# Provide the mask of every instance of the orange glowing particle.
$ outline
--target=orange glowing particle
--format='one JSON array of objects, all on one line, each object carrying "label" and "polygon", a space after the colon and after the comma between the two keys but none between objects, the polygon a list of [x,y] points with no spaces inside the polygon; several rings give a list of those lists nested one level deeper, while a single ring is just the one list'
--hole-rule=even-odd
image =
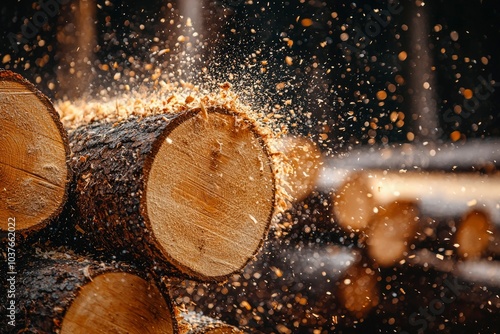
[{"label": "orange glowing particle", "polygon": [[301,20],[301,23],[303,27],[308,27],[312,25],[313,23],[313,21],[312,20],[308,18],[305,18]]},{"label": "orange glowing particle", "polygon": [[392,111],[394,112],[391,112],[390,117],[391,122],[396,122],[398,119],[398,113],[396,111]]},{"label": "orange glowing particle", "polygon": [[376,96],[378,100],[385,100],[387,97],[387,93],[385,91],[381,90],[376,93]]},{"label": "orange glowing particle", "polygon": [[471,99],[473,96],[473,91],[470,89],[465,89],[463,92],[463,97],[464,95],[465,99]]},{"label": "orange glowing particle", "polygon": [[398,58],[400,61],[404,61],[406,60],[408,55],[407,54],[405,51],[403,51],[398,54]]},{"label": "orange glowing particle", "polygon": [[450,135],[450,139],[454,142],[458,141],[460,139],[461,135],[460,131],[456,130],[458,131],[453,131]]}]

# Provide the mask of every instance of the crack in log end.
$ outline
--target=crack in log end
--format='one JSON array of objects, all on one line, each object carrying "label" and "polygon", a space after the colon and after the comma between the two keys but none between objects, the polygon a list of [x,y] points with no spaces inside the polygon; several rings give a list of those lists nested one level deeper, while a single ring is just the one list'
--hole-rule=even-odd
[{"label": "crack in log end", "polygon": [[208,109],[208,122],[199,117],[194,117],[179,125],[169,133],[170,143],[165,141],[159,149],[151,166],[147,180],[145,199],[148,219],[160,248],[166,257],[181,266],[181,270],[196,277],[213,279],[227,276],[240,269],[251,259],[260,247],[269,226],[269,222],[274,203],[274,177],[270,162],[258,136],[242,117]]}]

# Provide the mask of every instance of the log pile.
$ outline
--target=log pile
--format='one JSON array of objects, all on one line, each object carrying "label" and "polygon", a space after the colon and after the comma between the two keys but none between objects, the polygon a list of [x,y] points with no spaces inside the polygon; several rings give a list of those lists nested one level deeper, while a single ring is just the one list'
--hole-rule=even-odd
[{"label": "log pile", "polygon": [[57,224],[56,219],[61,212],[67,198],[71,177],[71,170],[67,164],[70,154],[67,134],[60,123],[58,115],[50,101],[31,84],[20,76],[8,71],[0,71],[0,103],[1,107],[0,118],[0,179],[1,183],[0,196],[0,232],[7,231],[9,218],[13,217],[17,218],[16,226],[17,236],[26,238],[53,223]]},{"label": "log pile", "polygon": [[[480,259],[461,260],[456,248],[445,247],[445,236],[440,241],[423,234],[418,224],[417,235],[406,244],[397,242],[409,248],[407,254],[399,253],[400,259],[391,265],[383,266],[384,257],[377,259],[368,246],[369,237],[347,231],[336,223],[332,214],[333,201],[331,194],[317,193],[298,203],[288,213],[283,224],[289,223],[293,226],[277,240],[270,240],[265,244],[263,255],[248,265],[242,274],[232,276],[226,284],[202,284],[192,281],[186,281],[171,292],[175,301],[185,303],[190,310],[201,312],[242,328],[248,327],[258,329],[255,333],[306,333],[315,330],[319,333],[352,332],[372,332],[376,329],[381,332],[418,332],[426,324],[431,332],[442,332],[493,333],[500,323],[497,318],[491,319],[491,314],[498,314],[500,307],[500,268],[497,256],[492,258],[487,249]],[[399,219],[420,213],[414,207],[405,204],[405,212],[394,218]],[[387,245],[391,254],[397,254],[391,245]],[[457,232],[447,233],[447,238],[453,238]],[[395,234],[389,234],[387,244]],[[440,235],[443,231],[438,229],[436,233]],[[444,305],[444,310],[435,310]]]},{"label": "log pile", "polygon": [[71,164],[76,176],[72,214],[81,234],[102,249],[117,252],[130,252],[133,257],[164,268],[172,274],[186,275],[205,280],[220,280],[241,269],[257,252],[269,226],[274,204],[274,186],[273,171],[262,141],[248,123],[222,108],[193,109],[176,115],[157,115],[141,118],[132,117],[119,124],[98,123],[78,128],[69,135],[73,154]]},{"label": "log pile", "polygon": [[132,116],[120,121],[100,120],[65,130],[50,101],[31,84],[16,74],[1,70],[0,75],[0,178],[2,182],[0,193],[0,228],[2,243],[2,283],[11,294],[1,295],[2,318],[0,322],[2,333],[34,332],[87,333],[108,332],[125,333],[238,333],[238,328],[197,315],[184,314],[170,301],[169,292],[161,282],[166,276],[218,282],[241,270],[259,251],[267,234],[275,207],[276,188],[274,170],[264,137],[255,122],[242,113],[222,105],[193,108],[185,108],[182,112]]},{"label": "log pile", "polygon": [[[154,283],[139,270],[128,264],[117,262],[106,263],[79,256],[69,256],[67,251],[63,253],[51,251],[44,254],[39,253],[22,263],[18,263],[19,269],[16,276],[16,295],[18,314],[9,318],[15,321],[17,330],[32,332],[88,333],[107,332],[120,332],[126,329],[131,332],[164,333],[173,333],[175,321],[169,299],[165,293],[160,291]],[[8,330],[13,326],[9,325],[2,327]]]},{"label": "log pile", "polygon": [[[322,189],[321,182],[317,183],[319,191],[313,191],[305,200],[296,202],[279,224],[285,228],[271,232],[279,239],[267,241],[262,256],[245,268],[244,273],[231,277],[227,284],[201,284],[187,280],[172,293],[176,301],[186,303],[189,309],[205,313],[241,327],[258,328],[258,333],[333,332],[414,332],[423,331],[453,333],[458,332],[493,333],[500,323],[491,316],[500,312],[500,273],[497,223],[494,217],[500,203],[495,168],[489,168],[491,173],[472,173],[464,164],[460,173],[446,173],[424,168],[414,172],[400,171],[401,167],[376,165],[377,169],[350,172],[336,188]],[[300,149],[295,152],[295,164],[306,166],[310,158],[308,150]],[[311,174],[309,179],[302,174],[287,182],[302,185],[317,182],[318,174]],[[448,154],[445,161],[432,160],[435,165],[456,164],[458,157]],[[484,155],[478,161],[495,161],[496,157]]]},{"label": "log pile", "polygon": [[[394,159],[362,162],[364,167],[330,179],[331,167],[312,142],[299,137],[285,139],[277,146],[293,168],[281,182],[295,202],[273,229],[269,224],[278,201],[275,171],[264,136],[249,118],[228,106],[189,106],[175,113],[140,113],[117,119],[80,118],[76,128],[63,128],[49,100],[22,78],[8,71],[0,71],[0,139],[0,228],[2,269],[0,275],[7,294],[0,295],[2,333],[35,332],[84,333],[110,332],[165,333],[276,333],[353,331],[408,332],[492,332],[500,323],[487,319],[500,311],[499,220],[499,180],[495,165],[486,157],[488,168],[479,175],[461,164],[461,173],[422,168],[413,171]],[[454,166],[457,158],[451,154],[442,159]],[[431,159],[430,166],[443,166],[442,160]]]}]

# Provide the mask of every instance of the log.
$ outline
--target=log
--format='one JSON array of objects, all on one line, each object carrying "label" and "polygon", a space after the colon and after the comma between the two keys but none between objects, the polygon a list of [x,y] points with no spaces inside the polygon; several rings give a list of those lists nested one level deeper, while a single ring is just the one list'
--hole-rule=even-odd
[{"label": "log", "polygon": [[466,213],[463,218],[458,227],[455,238],[455,241],[457,245],[457,253],[461,258],[470,260],[480,258],[488,249],[490,244],[492,244],[495,240],[495,227],[492,223],[488,215],[482,211],[478,210],[473,210]]},{"label": "log", "polygon": [[179,325],[179,332],[182,334],[243,334],[243,332],[236,327],[210,317],[208,317],[199,312],[187,311],[182,311],[178,316],[180,316]]},{"label": "log", "polygon": [[375,307],[379,304],[380,298],[380,293],[379,282],[380,278],[376,271],[365,265],[357,263],[348,268],[344,277],[341,281],[338,292],[338,297],[344,307],[358,319],[364,319],[370,312]]},{"label": "log", "polygon": [[[127,264],[115,262],[106,263],[63,253],[52,252],[46,257],[38,256],[32,257],[24,263],[18,265],[20,269],[9,277],[14,279],[14,283],[10,282],[15,298],[8,300],[9,304],[14,300],[14,310],[8,310],[7,314],[0,320],[4,333],[32,332],[37,333],[160,333],[177,333],[176,321],[172,311],[169,296],[141,272]],[[2,308],[7,304],[7,294],[1,293]],[[2,279],[2,284],[6,283],[6,279]]]},{"label": "log", "polygon": [[69,147],[67,133],[63,128],[58,115],[48,98],[39,91],[30,83],[19,75],[7,70],[0,70],[0,189],[0,233],[15,233],[17,238],[22,236],[26,237],[45,227],[59,215],[67,199],[71,176],[71,172],[67,163],[69,159]]},{"label": "log", "polygon": [[374,260],[381,266],[386,267],[390,267],[397,263],[408,255],[410,245],[412,240],[416,235],[419,222],[418,209],[414,203],[408,202],[394,202],[387,205],[374,216],[366,232],[367,237],[366,241],[369,257]]},{"label": "log", "polygon": [[388,204],[397,201],[415,202],[423,215],[437,219],[460,216],[474,208],[480,209],[486,212],[496,224],[500,224],[500,197],[497,190],[500,186],[500,178],[499,174],[483,175],[468,173],[410,172],[401,173],[393,171],[381,171],[376,170],[357,173],[344,182],[335,194],[333,211],[339,224],[347,230],[363,230],[367,228],[372,218]]},{"label": "log", "polygon": [[288,173],[284,173],[283,180],[287,192],[292,198],[296,202],[303,200],[314,190],[322,163],[321,153],[314,142],[304,137],[296,136],[297,137],[287,136],[277,141],[276,150],[283,154],[285,162],[291,169]]},{"label": "log", "polygon": [[70,220],[75,222],[76,229],[94,249],[101,249],[117,256],[128,252],[133,258],[174,275],[184,275],[203,280],[222,280],[241,269],[259,250],[267,233],[274,208],[275,196],[274,173],[265,143],[255,124],[243,115],[221,107],[210,107],[190,110],[175,114],[153,115],[142,118],[132,117],[120,123],[95,123],[80,127],[70,133],[71,147],[74,153],[71,163],[76,173],[76,183]]}]

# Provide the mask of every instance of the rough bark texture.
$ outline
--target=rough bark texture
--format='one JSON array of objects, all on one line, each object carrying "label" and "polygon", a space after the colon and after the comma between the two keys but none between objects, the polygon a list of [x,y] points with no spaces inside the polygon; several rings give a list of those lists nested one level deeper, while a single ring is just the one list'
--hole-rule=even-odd
[{"label": "rough bark texture", "polygon": [[[103,250],[118,256],[128,255],[155,268],[165,269],[171,275],[188,275],[198,279],[221,280],[234,271],[208,277],[186,266],[179,260],[172,260],[161,246],[146,206],[147,178],[161,146],[168,141],[167,136],[180,124],[194,117],[200,117],[200,122],[204,122],[203,117],[196,114],[201,110],[192,110],[177,114],[148,116],[144,118],[133,117],[119,124],[97,123],[78,128],[70,134],[71,147],[73,151],[72,165],[76,175],[76,182],[71,201],[73,206],[68,215],[68,221],[75,226],[76,233],[82,237],[91,249]],[[214,210],[224,212],[227,203],[221,203],[220,208],[217,196],[223,195],[214,187],[207,195],[200,196],[188,191],[185,197],[196,196],[194,205],[198,205],[210,213]],[[246,259],[240,264],[240,268],[253,257],[259,248],[266,233],[259,233],[259,246],[254,249],[244,250]],[[213,171],[207,169],[205,174],[216,173],[218,162],[218,153],[214,151],[211,157],[201,157],[207,161],[213,160]],[[189,238],[202,238],[204,233],[192,228],[185,228],[184,234]],[[273,199],[269,199],[269,211],[265,213],[267,221],[260,222],[267,232],[273,207]],[[227,110],[212,108],[207,113],[229,114]],[[234,230],[230,233],[238,233],[241,224],[232,224]],[[175,224],[183,224],[184,216],[178,215]],[[267,180],[268,185],[274,192],[274,179]],[[251,220],[246,226],[251,229],[258,224]],[[220,248],[220,252],[231,252],[231,249]],[[264,162],[263,168],[270,168],[270,163]],[[200,251],[208,239],[203,238]],[[189,170],[182,173],[188,176],[193,172]],[[217,185],[210,180],[208,186]],[[185,143],[174,143],[181,146],[189,143]],[[235,178],[232,174],[223,177]],[[221,222],[214,220],[215,226]],[[189,154],[181,151],[180,155]]]},{"label": "rough bark texture", "polygon": [[[70,154],[68,136],[61,123],[58,115],[49,99],[39,91],[29,82],[19,75],[7,70],[0,70],[0,157],[0,182],[2,186],[0,194],[0,238],[3,239],[4,235],[15,230],[15,236],[18,241],[20,237],[28,237],[46,226],[58,217],[67,199],[72,174],[68,164]],[[14,227],[10,222],[16,222]]]},{"label": "rough bark texture", "polygon": [[[6,308],[11,299],[6,300],[8,294],[4,293],[0,296],[2,315],[0,321],[1,333],[10,333],[26,332],[39,333],[59,333],[64,327],[64,322],[70,308],[79,298],[83,289],[97,279],[101,279],[108,275],[117,273],[121,275],[130,274],[140,280],[149,281],[145,275],[133,267],[123,263],[106,263],[56,252],[51,252],[33,257],[19,264],[19,270],[14,274],[7,273],[7,277],[2,277],[2,284],[7,284],[6,278],[15,278],[15,324],[11,322],[14,317],[8,317],[10,311]],[[170,300],[163,291],[161,295],[165,300],[165,314],[155,314],[172,323],[172,334],[177,327],[171,308]],[[118,328],[124,325],[119,322],[120,316],[110,320],[107,314],[95,314],[103,321],[108,321]],[[133,315],[135,305],[124,304],[121,310],[116,310],[117,314],[122,313]],[[93,323],[91,332],[96,332],[103,323]],[[78,329],[78,333],[90,332],[86,329]],[[121,294],[116,294],[116,298],[121,298]],[[143,302],[138,300],[138,304]],[[143,325],[147,328],[148,324]]]},{"label": "rough bark texture", "polygon": [[153,150],[153,145],[169,125],[173,125],[173,121],[186,118],[187,114],[177,115],[160,115],[141,119],[135,118],[118,125],[97,123],[79,128],[70,134],[71,146],[73,153],[72,165],[77,177],[71,200],[74,204],[70,219],[76,223],[76,230],[90,243],[89,247],[98,249],[103,248],[111,250],[116,254],[122,255],[132,251],[137,255],[157,261],[162,255],[155,246],[155,241],[150,229],[147,228],[141,207],[141,195],[144,190],[144,170],[146,159]]}]

